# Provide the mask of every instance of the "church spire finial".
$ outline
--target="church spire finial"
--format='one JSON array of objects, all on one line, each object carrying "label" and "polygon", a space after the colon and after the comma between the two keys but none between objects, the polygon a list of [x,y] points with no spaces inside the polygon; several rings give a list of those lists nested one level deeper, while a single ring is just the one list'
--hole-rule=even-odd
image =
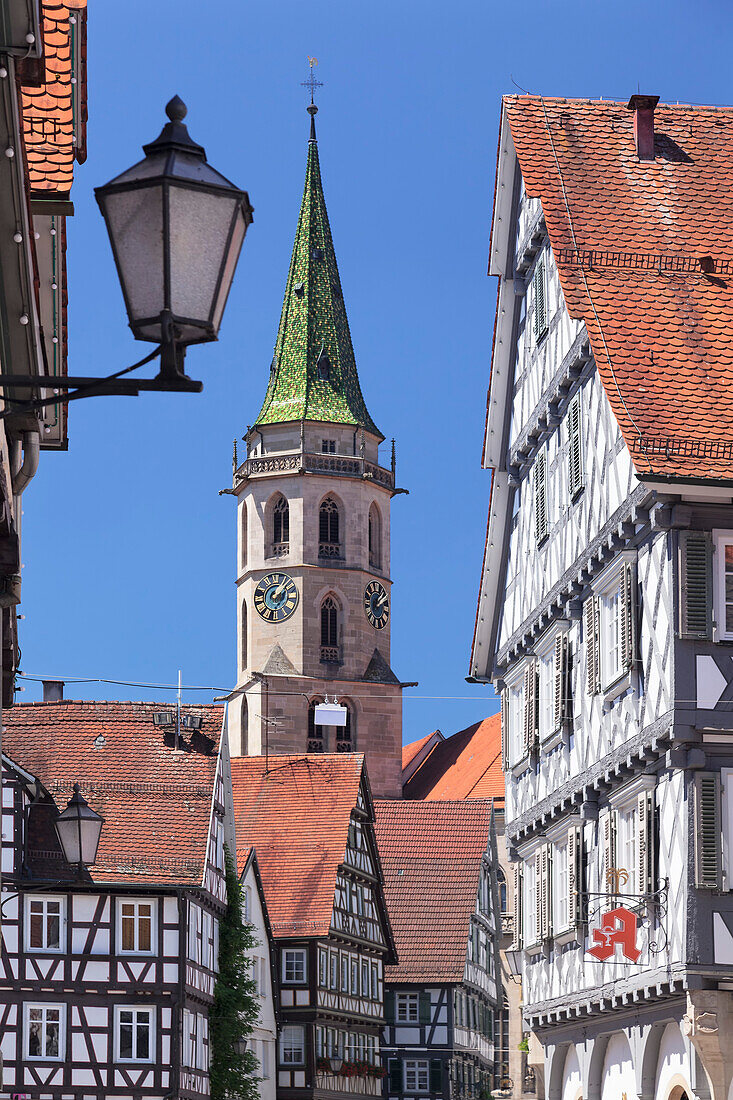
[{"label": "church spire finial", "polygon": [[322,82],[316,80],[313,68],[319,64],[317,58],[308,56],[310,71],[308,80],[303,82],[301,86],[308,88],[310,91],[310,105],[306,108],[311,117],[310,132],[310,141],[316,141],[315,120],[315,116],[318,112],[318,108],[314,101],[315,89],[323,86]]}]

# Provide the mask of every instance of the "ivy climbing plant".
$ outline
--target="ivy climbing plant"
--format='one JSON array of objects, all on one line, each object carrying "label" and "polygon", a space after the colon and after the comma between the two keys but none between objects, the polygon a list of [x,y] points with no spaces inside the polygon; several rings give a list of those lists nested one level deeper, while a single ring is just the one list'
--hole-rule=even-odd
[{"label": "ivy climbing plant", "polygon": [[259,1012],[255,981],[250,976],[252,961],[251,949],[257,944],[250,925],[244,918],[242,886],[237,876],[234,859],[225,845],[227,909],[220,921],[219,938],[219,970],[214,992],[214,1004],[210,1016],[211,1057],[210,1070],[211,1100],[255,1100],[259,1097],[258,1060],[244,1045],[258,1022]]}]

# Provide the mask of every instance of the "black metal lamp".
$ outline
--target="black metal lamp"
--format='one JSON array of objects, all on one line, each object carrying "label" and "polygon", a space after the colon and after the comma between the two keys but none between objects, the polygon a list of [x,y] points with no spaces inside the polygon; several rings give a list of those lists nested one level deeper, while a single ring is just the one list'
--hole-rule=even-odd
[{"label": "black metal lamp", "polygon": [[504,952],[510,977],[520,977],[522,973],[522,951],[517,949],[509,949]]},{"label": "black metal lamp", "polygon": [[186,384],[183,360],[187,345],[216,339],[241,247],[253,214],[248,195],[209,165],[203,148],[192,140],[183,121],[188,109],[177,95],[165,106],[169,120],[156,140],[142,147],[146,158],[94,191],[108,230],[134,338],[162,344],[161,377]]},{"label": "black metal lamp", "polygon": [[75,782],[72,796],[66,807],[59,815],[55,823],[56,831],[67,863],[74,865],[91,865],[95,862],[104,819],[91,808],[81,794],[79,784]]},{"label": "black metal lamp", "polygon": [[334,1075],[338,1075],[342,1069],[343,1063],[343,1059],[336,1049],[329,1057],[329,1062],[331,1070]]}]

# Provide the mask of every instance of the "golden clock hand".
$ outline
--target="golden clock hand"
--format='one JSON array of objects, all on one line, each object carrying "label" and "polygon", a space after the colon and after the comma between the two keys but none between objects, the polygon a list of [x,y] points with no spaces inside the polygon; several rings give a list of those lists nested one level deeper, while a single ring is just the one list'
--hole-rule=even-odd
[{"label": "golden clock hand", "polygon": [[380,607],[387,602],[387,595],[386,593],[378,600],[377,605],[377,607]]}]

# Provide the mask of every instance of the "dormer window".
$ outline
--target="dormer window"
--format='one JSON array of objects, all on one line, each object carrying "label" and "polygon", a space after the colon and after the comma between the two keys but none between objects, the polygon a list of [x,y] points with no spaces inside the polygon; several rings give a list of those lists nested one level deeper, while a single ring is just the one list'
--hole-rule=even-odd
[{"label": "dormer window", "polygon": [[329,380],[331,366],[329,357],[323,350],[319,356],[317,363],[317,376],[318,380]]}]

